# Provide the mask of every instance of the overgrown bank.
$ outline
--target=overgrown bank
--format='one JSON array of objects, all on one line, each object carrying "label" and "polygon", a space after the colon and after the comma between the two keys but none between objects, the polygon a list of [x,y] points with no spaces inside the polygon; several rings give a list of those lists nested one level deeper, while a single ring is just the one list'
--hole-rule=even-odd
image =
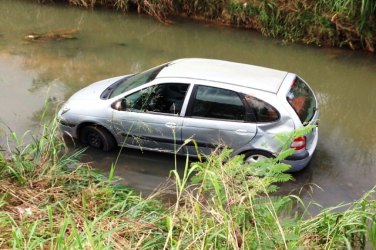
[{"label": "overgrown bank", "polygon": [[114,8],[124,12],[134,10],[151,15],[163,22],[168,22],[173,16],[180,15],[214,21],[233,26],[256,30],[269,37],[277,37],[289,42],[299,42],[307,44],[314,44],[320,46],[345,47],[353,49],[363,49],[374,52],[376,44],[376,1],[372,0],[302,0],[227,0],[150,0],[31,0],[41,2],[66,2],[73,5],[91,8],[102,6]]},{"label": "overgrown bank", "polygon": [[[282,172],[289,166],[271,160],[255,165],[244,165],[241,157],[230,158],[228,150],[218,154],[214,154],[204,162],[191,165],[181,177],[173,169],[172,176],[176,181],[176,203],[170,206],[164,205],[154,196],[144,199],[127,187],[113,184],[113,171],[107,178],[77,161],[81,152],[68,153],[63,142],[57,135],[57,124],[54,120],[52,124],[44,125],[40,136],[34,139],[31,144],[23,145],[22,140],[11,133],[15,146],[10,154],[0,153],[0,249],[135,249],[334,249],[360,249],[376,247],[376,200],[374,191],[370,191],[360,200],[349,205],[344,212],[335,212],[334,208],[326,209],[316,216],[309,215],[304,204],[295,196],[270,196],[277,188],[276,183],[290,180],[291,176]],[[280,157],[285,156],[290,152],[286,151]]]}]

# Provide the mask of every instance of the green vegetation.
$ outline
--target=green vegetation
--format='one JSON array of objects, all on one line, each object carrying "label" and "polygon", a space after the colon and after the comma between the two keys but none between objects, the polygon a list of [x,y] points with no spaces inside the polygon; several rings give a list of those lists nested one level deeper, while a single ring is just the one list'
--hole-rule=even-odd
[{"label": "green vegetation", "polygon": [[[280,38],[287,42],[299,42],[321,46],[347,47],[353,49],[365,49],[374,53],[376,44],[376,0],[319,0],[315,1],[309,0],[278,1],[274,0],[157,0],[54,0],[58,2],[66,2],[70,4],[90,8],[101,6],[115,8],[121,11],[135,10],[156,17],[159,21],[167,23],[172,16],[180,15],[214,21],[233,26],[256,30],[267,36]],[[40,2],[53,2],[53,0],[32,0]]]},{"label": "green vegetation", "polygon": [[43,127],[40,137],[34,139],[32,143],[22,147],[22,142],[13,134],[14,148],[8,157],[0,154],[0,248],[29,249],[43,248],[52,249],[83,249],[92,248],[97,249],[129,247],[134,248],[141,243],[145,246],[162,245],[164,241],[162,230],[161,217],[166,210],[156,199],[143,199],[129,188],[122,186],[111,185],[109,180],[89,167],[78,163],[77,158],[83,151],[78,151],[68,154],[62,140],[57,137],[56,132],[57,125],[55,121]]},{"label": "green vegetation", "polygon": [[290,167],[277,161],[292,152],[284,150],[279,157],[252,165],[245,165],[241,156],[231,158],[229,150],[214,153],[203,162],[188,164],[182,177],[174,169],[171,174],[176,182],[176,201],[173,205],[161,204],[156,195],[144,199],[131,189],[113,182],[113,170],[107,179],[86,165],[79,163],[78,158],[83,151],[68,152],[62,140],[57,135],[57,124],[55,120],[49,124],[42,126],[41,135],[25,145],[15,134],[11,134],[13,145],[10,153],[0,153],[0,248],[29,249],[176,249],[295,249],[299,248],[312,249],[362,249],[366,247],[376,247],[376,205],[375,192],[371,191],[358,201],[350,204],[324,210],[316,216],[311,216],[303,202],[295,195],[279,196],[274,192],[278,189],[278,183],[291,180],[291,176],[283,172]]}]

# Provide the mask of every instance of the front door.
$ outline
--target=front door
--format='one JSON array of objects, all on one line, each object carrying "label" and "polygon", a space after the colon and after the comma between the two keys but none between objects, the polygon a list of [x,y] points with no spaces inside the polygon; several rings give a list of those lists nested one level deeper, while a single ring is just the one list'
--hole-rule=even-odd
[{"label": "front door", "polygon": [[142,148],[164,151],[174,152],[181,144],[182,127],[183,119],[180,115],[181,108],[189,85],[176,83],[166,83],[149,87],[128,95],[121,100],[122,107],[113,111],[113,123],[114,129],[123,146]]}]

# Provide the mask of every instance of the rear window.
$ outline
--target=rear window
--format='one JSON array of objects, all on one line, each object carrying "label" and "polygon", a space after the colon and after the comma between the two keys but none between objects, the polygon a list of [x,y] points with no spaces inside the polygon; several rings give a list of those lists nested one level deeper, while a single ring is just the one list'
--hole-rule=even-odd
[{"label": "rear window", "polygon": [[312,91],[303,80],[297,77],[293,83],[287,95],[287,100],[292,107],[295,111],[300,119],[303,125],[308,124],[312,119],[315,113],[316,109],[316,101],[314,95]]}]

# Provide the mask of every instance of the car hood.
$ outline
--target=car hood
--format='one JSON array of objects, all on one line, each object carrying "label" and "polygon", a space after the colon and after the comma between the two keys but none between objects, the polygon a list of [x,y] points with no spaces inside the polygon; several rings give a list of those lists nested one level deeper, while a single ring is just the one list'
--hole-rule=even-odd
[{"label": "car hood", "polygon": [[82,89],[77,92],[72,96],[71,95],[70,101],[75,101],[88,100],[99,99],[102,92],[108,87],[112,84],[121,79],[125,77],[126,76],[117,76],[119,77],[115,77],[99,81],[92,84]]}]

